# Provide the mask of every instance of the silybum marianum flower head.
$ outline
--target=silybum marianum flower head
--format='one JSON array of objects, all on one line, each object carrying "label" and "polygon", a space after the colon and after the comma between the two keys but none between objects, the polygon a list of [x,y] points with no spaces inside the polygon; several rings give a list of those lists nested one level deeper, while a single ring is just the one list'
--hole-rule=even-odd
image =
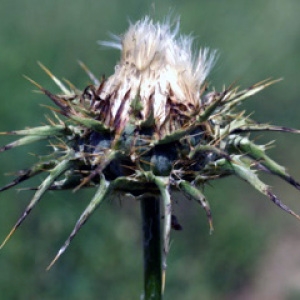
[{"label": "silybum marianum flower head", "polygon": [[[100,98],[111,98],[111,111],[113,118],[119,118],[121,129],[129,121],[132,99],[136,99],[140,104],[139,115],[140,121],[145,121],[152,114],[156,129],[160,135],[173,131],[171,123],[175,124],[180,123],[180,118],[175,117],[172,107],[182,115],[186,114],[190,115],[199,110],[203,102],[200,97],[202,87],[214,60],[214,52],[209,53],[208,49],[202,49],[195,56],[192,50],[192,38],[188,36],[178,36],[179,26],[172,28],[168,22],[161,24],[156,24],[147,17],[131,26],[121,39],[117,37],[114,42],[105,42],[101,44],[121,49],[121,59],[115,70],[115,74],[108,79],[100,93]],[[172,121],[167,119],[171,117]]]},{"label": "silybum marianum flower head", "polygon": [[298,130],[254,122],[244,111],[238,111],[239,104],[249,97],[275,82],[264,81],[243,90],[231,86],[219,92],[207,91],[206,78],[214,62],[215,52],[207,49],[200,49],[197,54],[192,51],[192,37],[179,35],[179,23],[172,25],[170,21],[156,23],[147,16],[131,26],[121,37],[115,36],[113,41],[101,43],[121,50],[121,57],[112,76],[99,80],[81,63],[93,83],[80,91],[71,84],[66,86],[47,69],[41,66],[61,90],[58,94],[51,93],[30,79],[55,105],[53,109],[54,119],[49,121],[49,125],[1,133],[5,135],[17,135],[24,136],[1,148],[1,152],[23,145],[47,139],[54,150],[51,155],[43,158],[34,165],[18,172],[18,177],[3,187],[1,191],[8,189],[41,173],[45,173],[45,179],[37,188],[31,201],[1,246],[22,223],[47,190],[77,189],[88,187],[95,188],[95,195],[80,217],[70,235],[51,264],[64,252],[78,231],[101,202],[117,194],[134,196],[138,199],[146,195],[160,195],[164,207],[163,230],[165,260],[169,249],[169,239],[172,226],[176,229],[180,227],[172,213],[172,190],[179,190],[202,206],[208,218],[210,229],[213,230],[211,211],[201,188],[210,181],[231,175],[235,175],[248,183],[282,209],[299,219],[300,217],[286,206],[258,176],[257,171],[274,174],[300,190],[300,185],[288,174],[286,170],[267,155],[265,145],[258,145],[251,141],[250,133],[254,131],[278,131],[298,133]]}]

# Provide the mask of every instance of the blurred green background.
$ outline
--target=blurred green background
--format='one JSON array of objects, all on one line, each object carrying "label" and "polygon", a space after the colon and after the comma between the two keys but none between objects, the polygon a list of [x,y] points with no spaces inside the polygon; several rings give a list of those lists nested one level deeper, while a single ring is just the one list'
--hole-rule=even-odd
[{"label": "blurred green background", "polygon": [[[111,0],[93,1],[75,1],[1,0],[0,7],[0,131],[19,129],[44,123],[47,110],[43,105],[50,104],[46,97],[31,91],[35,88],[21,75],[25,74],[55,93],[56,88],[35,62],[40,61],[60,78],[66,78],[82,89],[90,82],[76,61],[81,59],[99,77],[103,74],[110,75],[119,56],[118,51],[101,49],[96,40],[108,40],[110,32],[120,34],[126,30],[129,20],[135,21],[149,12],[159,20],[171,11],[181,16],[181,32],[195,35],[197,46],[207,46],[218,50],[219,58],[209,78],[211,85],[219,89],[236,81],[238,85],[245,87],[269,77],[285,79],[245,103],[243,107],[259,121],[300,128],[299,88],[300,68],[300,2],[295,0],[211,1],[182,0],[166,1]],[[223,299],[300,299],[300,223],[282,211],[238,179],[231,178],[208,185],[205,191],[213,210],[215,232],[210,237],[204,212],[192,202],[177,194],[175,209],[184,231],[173,232],[166,284],[166,300]],[[0,253],[0,299],[74,299],[110,299],[123,300],[140,299],[143,284],[142,269],[141,227],[139,213],[139,205],[136,201],[116,199],[102,206],[93,216],[74,240],[67,251],[48,273],[44,270],[71,230],[76,220],[91,197],[93,191],[80,191],[75,194],[68,192],[49,192]],[[300,180],[300,136],[266,133],[264,137],[256,137],[260,143],[276,139],[276,148],[270,149],[269,154],[288,167],[290,173]],[[4,238],[32,196],[32,192],[12,190],[0,195],[0,239]],[[32,153],[42,153],[45,146],[34,145],[0,154],[1,169],[0,186],[10,179],[2,174],[24,168],[36,159]],[[296,211],[300,211],[300,194],[291,187],[277,179],[263,177],[283,200]],[[5,137],[1,137],[1,146],[10,141]],[[32,185],[41,182],[39,177]]]}]

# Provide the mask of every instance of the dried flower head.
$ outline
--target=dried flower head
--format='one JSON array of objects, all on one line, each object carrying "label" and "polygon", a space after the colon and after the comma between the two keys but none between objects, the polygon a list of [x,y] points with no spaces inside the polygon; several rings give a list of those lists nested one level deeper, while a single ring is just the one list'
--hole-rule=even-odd
[{"label": "dried flower head", "polygon": [[[210,53],[207,49],[201,49],[196,56],[192,51],[192,45],[193,39],[189,36],[181,36],[178,34],[179,28],[178,24],[172,29],[169,20],[162,24],[153,22],[148,16],[146,18],[130,26],[129,30],[125,33],[121,39],[116,38],[114,42],[104,42],[103,45],[110,46],[121,50],[121,59],[115,70],[115,74],[110,77],[105,84],[100,94],[101,99],[111,98],[111,109],[113,118],[121,118],[122,128],[129,120],[129,112],[132,99],[138,97],[141,106],[140,115],[141,120],[147,119],[151,113],[155,119],[156,127],[160,127],[166,120],[170,112],[171,102],[173,106],[181,105],[184,111],[191,113],[203,106],[203,102],[200,97],[200,91],[211,68],[214,60],[214,52]],[[121,115],[116,114],[122,105]]]},{"label": "dried flower head", "polygon": [[54,150],[52,154],[42,159],[28,169],[19,171],[18,177],[0,189],[4,191],[40,173],[48,174],[36,191],[35,195],[1,246],[2,247],[11,235],[22,223],[47,190],[77,189],[87,187],[96,187],[95,195],[78,220],[72,232],[50,265],[51,266],[66,249],[78,231],[101,202],[118,193],[132,195],[138,199],[146,195],[160,195],[164,208],[163,229],[164,241],[164,267],[169,247],[170,227],[181,228],[172,212],[171,190],[179,190],[196,201],[204,208],[212,231],[212,217],[208,202],[202,192],[202,187],[210,181],[230,175],[234,175],[244,180],[271,200],[279,207],[299,219],[300,217],[281,202],[268,186],[259,179],[257,171],[270,173],[278,176],[300,190],[300,185],[288,174],[286,170],[267,155],[265,145],[256,145],[250,138],[251,131],[277,131],[299,133],[298,130],[258,123],[251,119],[242,111],[237,110],[238,105],[246,99],[273,83],[275,81],[263,81],[241,91],[232,86],[220,92],[213,91],[207,93],[205,81],[214,62],[215,52],[203,48],[194,56],[192,49],[192,37],[179,35],[179,23],[172,26],[170,21],[155,23],[148,16],[129,27],[128,31],[121,37],[115,37],[114,41],[101,43],[121,50],[121,58],[115,69],[115,73],[106,79],[99,80],[81,63],[93,83],[80,91],[71,84],[67,87],[42,65],[42,67],[61,90],[61,94],[53,94],[30,79],[58,108],[53,108],[55,122],[49,119],[49,125],[1,133],[5,135],[19,135],[23,137],[1,148],[1,152],[26,144],[47,139]]}]

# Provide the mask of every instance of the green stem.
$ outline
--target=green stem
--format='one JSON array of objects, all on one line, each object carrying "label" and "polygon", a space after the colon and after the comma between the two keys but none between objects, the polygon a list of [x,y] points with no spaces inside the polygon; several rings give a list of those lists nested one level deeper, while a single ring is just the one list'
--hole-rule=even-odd
[{"label": "green stem", "polygon": [[162,252],[161,241],[160,218],[161,220],[160,211],[160,198],[153,196],[146,196],[141,199],[142,227],[143,225],[143,238],[144,260],[144,300],[162,300]]}]

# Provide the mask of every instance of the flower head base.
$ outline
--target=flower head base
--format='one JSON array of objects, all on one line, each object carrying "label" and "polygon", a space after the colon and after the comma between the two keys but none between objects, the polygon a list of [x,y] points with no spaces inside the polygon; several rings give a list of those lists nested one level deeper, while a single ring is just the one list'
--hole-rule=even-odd
[{"label": "flower head base", "polygon": [[257,171],[267,172],[278,176],[300,190],[300,185],[289,175],[285,169],[266,155],[266,146],[256,144],[250,140],[249,133],[253,131],[277,131],[299,133],[299,130],[257,123],[242,112],[236,110],[237,106],[245,99],[260,91],[275,81],[264,81],[241,91],[236,88],[231,87],[220,92],[212,92],[205,94],[205,80],[214,60],[214,54],[205,49],[200,51],[195,57],[192,53],[192,37],[178,35],[178,24],[173,29],[169,22],[155,23],[147,17],[129,28],[122,38],[102,44],[121,49],[121,59],[112,76],[99,82],[91,72],[81,63],[93,82],[81,92],[71,85],[67,87],[43,66],[42,67],[60,88],[62,94],[54,95],[30,79],[58,108],[54,109],[56,122],[49,120],[49,125],[16,131],[1,133],[7,135],[22,135],[23,137],[1,148],[0,152],[48,138],[53,148],[53,153],[27,169],[19,172],[19,176],[0,190],[4,191],[40,173],[49,173],[41,185],[36,188],[36,193],[1,247],[25,219],[47,190],[75,189],[86,187],[97,187],[95,195],[80,217],[71,234],[50,265],[50,267],[66,249],[77,232],[101,202],[117,193],[133,195],[138,198],[147,195],[160,195],[164,209],[164,266],[169,248],[169,238],[173,219],[171,193],[173,189],[180,190],[200,204],[204,208],[212,231],[212,219],[209,205],[201,190],[202,186],[208,182],[225,176],[234,175],[244,180],[275,203],[279,207],[299,219],[300,217],[281,202],[266,184],[259,179]]}]

